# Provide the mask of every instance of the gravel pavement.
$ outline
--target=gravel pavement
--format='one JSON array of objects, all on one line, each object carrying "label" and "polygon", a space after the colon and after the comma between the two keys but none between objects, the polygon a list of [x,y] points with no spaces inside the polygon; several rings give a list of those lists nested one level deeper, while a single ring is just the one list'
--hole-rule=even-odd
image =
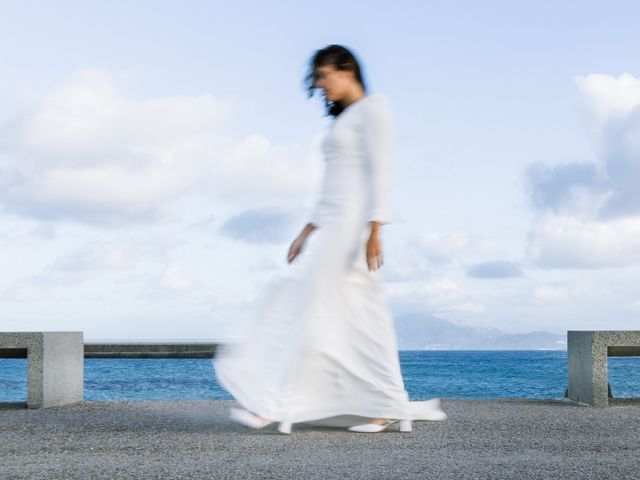
[{"label": "gravel pavement", "polygon": [[640,403],[628,402],[600,409],[576,405],[564,400],[504,399],[465,400],[444,398],[441,405],[450,418],[441,422],[414,422],[414,432],[401,433],[395,429],[375,434],[364,434],[306,423],[294,424],[291,436],[279,434],[273,424],[261,430],[252,430],[228,420],[229,407],[238,405],[232,400],[82,402],[77,404],[36,410],[27,409],[21,404],[0,404],[0,479],[278,479],[282,478],[329,479],[334,478],[387,479],[640,479]]}]

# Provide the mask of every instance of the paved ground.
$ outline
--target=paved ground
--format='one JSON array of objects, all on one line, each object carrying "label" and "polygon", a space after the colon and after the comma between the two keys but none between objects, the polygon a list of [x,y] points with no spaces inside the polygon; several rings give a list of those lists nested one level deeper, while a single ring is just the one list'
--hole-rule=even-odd
[{"label": "paved ground", "polygon": [[413,479],[636,479],[640,477],[640,404],[633,403],[601,409],[579,406],[559,400],[496,399],[482,400],[443,399],[441,404],[450,417],[443,422],[415,422],[412,434],[392,431],[375,434],[358,434],[339,429],[297,423],[291,436],[279,435],[273,425],[257,431],[229,422],[227,412],[233,401],[177,401],[91,402],[40,410],[8,405],[0,407],[0,479],[196,479],[295,478],[314,479],[343,478],[381,479],[392,478]]}]

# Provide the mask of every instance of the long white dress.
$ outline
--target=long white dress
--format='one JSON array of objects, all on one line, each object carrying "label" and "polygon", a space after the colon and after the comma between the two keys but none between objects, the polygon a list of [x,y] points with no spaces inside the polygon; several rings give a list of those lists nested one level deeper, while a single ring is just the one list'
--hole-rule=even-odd
[{"label": "long white dress", "polygon": [[363,418],[429,418],[433,405],[428,402],[410,402],[402,378],[391,311],[381,285],[383,268],[369,272],[366,260],[366,245],[372,219],[387,225],[392,220],[388,201],[392,156],[392,123],[388,99],[382,94],[370,94],[350,104],[333,122],[322,144],[325,166],[321,193],[309,220],[317,227],[307,239],[302,252],[283,274],[276,275],[261,293],[255,314],[244,334],[237,342],[223,346],[212,360],[218,381],[244,408],[275,421],[306,422],[345,427],[363,422]]}]

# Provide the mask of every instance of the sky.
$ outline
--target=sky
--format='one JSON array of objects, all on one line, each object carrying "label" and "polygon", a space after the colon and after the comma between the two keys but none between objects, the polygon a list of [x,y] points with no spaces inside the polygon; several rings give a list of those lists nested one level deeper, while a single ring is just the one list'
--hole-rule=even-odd
[{"label": "sky", "polygon": [[319,142],[332,121],[324,115],[320,95],[308,99],[302,81],[312,52],[334,42],[349,47],[362,63],[368,93],[381,92],[389,98],[394,121],[393,222],[383,227],[383,285],[394,315],[419,312],[457,323],[518,333],[543,330],[563,334],[568,330],[638,329],[640,314],[640,70],[638,59],[640,5],[636,2],[460,2],[252,2],[180,1],[2,1],[0,20],[0,306],[0,331],[82,330],[86,339],[231,339],[251,313],[263,287],[286,268],[288,246],[308,220],[320,187],[323,165]]}]

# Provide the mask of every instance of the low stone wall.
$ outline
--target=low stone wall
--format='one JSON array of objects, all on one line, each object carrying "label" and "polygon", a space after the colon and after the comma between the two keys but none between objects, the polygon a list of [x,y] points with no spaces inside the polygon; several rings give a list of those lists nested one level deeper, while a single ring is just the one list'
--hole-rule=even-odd
[{"label": "low stone wall", "polygon": [[214,358],[219,342],[147,342],[134,341],[130,342],[85,342],[84,347],[84,358]]}]

